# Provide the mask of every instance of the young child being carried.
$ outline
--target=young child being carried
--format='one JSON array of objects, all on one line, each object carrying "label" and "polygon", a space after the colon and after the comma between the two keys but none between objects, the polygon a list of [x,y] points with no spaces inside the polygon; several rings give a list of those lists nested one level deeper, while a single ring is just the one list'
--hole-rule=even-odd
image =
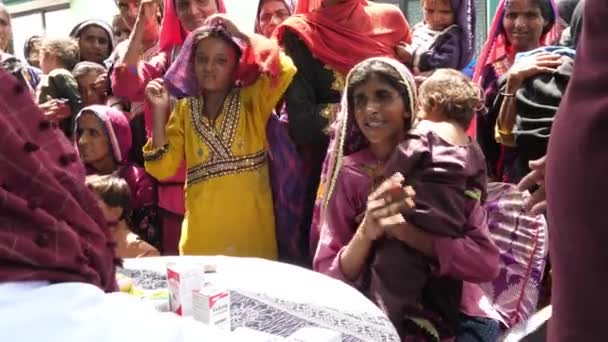
[{"label": "young child being carried", "polygon": [[428,76],[433,70],[441,68],[450,68],[462,70],[470,63],[475,51],[475,9],[473,0],[420,0],[423,8],[423,21],[415,25],[412,30],[412,44],[405,44],[397,46],[397,53],[401,61],[410,67],[416,75]]},{"label": "young child being carried", "polygon": [[137,235],[130,230],[128,220],[130,216],[130,192],[129,187],[125,180],[119,177],[112,175],[91,175],[86,178],[86,184],[94,193],[108,225],[112,232],[113,237],[116,244],[116,253],[119,258],[133,258],[155,256],[161,255],[158,250],[144,241]]},{"label": "young child being carried", "polygon": [[[397,173],[404,176],[406,184],[411,185],[416,193],[414,209],[402,212],[405,221],[429,233],[442,237],[461,238],[467,233],[467,220],[473,207],[485,199],[487,179],[484,156],[478,144],[467,135],[466,130],[477,108],[481,103],[479,89],[463,74],[455,70],[439,69],[420,85],[419,96],[420,110],[417,123],[406,135],[385,166],[385,177]],[[376,255],[372,265],[371,287],[373,296],[384,306],[390,317],[429,319],[419,308],[421,304],[441,314],[448,327],[456,328],[459,317],[462,281],[446,277],[438,278],[432,275],[438,263],[398,240],[384,239],[377,244]]]},{"label": "young child being carried", "polygon": [[82,108],[82,104],[77,82],[70,72],[78,62],[80,58],[78,43],[72,39],[66,38],[60,38],[58,39],[45,39],[42,44],[40,54],[40,66],[43,73],[43,76],[37,90],[37,100],[39,104],[46,104],[52,106],[54,101],[57,107],[67,103],[68,107],[62,112],[58,111],[56,116],[48,118],[51,122],[57,123],[67,137],[71,137],[74,129],[74,120],[76,116]]}]

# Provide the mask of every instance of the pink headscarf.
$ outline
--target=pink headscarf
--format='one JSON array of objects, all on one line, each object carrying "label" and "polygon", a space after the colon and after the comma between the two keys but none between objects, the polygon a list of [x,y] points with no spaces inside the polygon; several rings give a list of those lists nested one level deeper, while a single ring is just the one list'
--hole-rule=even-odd
[{"label": "pink headscarf", "polygon": [[[132,144],[132,134],[128,120],[122,112],[109,106],[97,105],[92,105],[82,109],[75,119],[76,125],[76,130],[78,126],[78,119],[84,114],[90,113],[94,115],[99,119],[101,123],[110,145],[110,150],[112,154],[114,161],[117,165],[125,165],[128,161],[129,154]],[[76,144],[78,138],[76,135],[74,138]]]},{"label": "pink headscarf", "polygon": [[[177,45],[181,45],[189,34],[183,29],[176,12],[175,7],[175,0],[164,0],[164,14],[160,30],[159,43],[159,47],[161,51],[165,51]],[[226,13],[226,8],[223,0],[215,0],[218,8],[218,13]]]},{"label": "pink headscarf", "polygon": [[0,137],[0,240],[0,282],[47,281],[52,283],[65,282],[81,282],[93,284],[108,292],[116,290],[114,243],[96,201],[84,184],[85,175],[83,165],[79,163],[77,153],[61,132],[51,128],[49,124],[42,120],[42,114],[33,101],[29,92],[10,75],[0,70],[0,126],[4,130]]},{"label": "pink headscarf", "polygon": [[[505,12],[505,8],[508,0],[501,0],[498,6],[485,44],[477,60],[473,80],[481,85],[482,72],[487,65],[491,64],[507,55],[508,51],[509,43],[506,38],[502,24]],[[556,24],[558,16],[558,12],[556,4],[554,0],[543,0],[549,1],[553,10],[553,18],[544,18],[550,21],[549,28],[541,37],[541,44],[545,45],[555,40],[557,34]]]}]

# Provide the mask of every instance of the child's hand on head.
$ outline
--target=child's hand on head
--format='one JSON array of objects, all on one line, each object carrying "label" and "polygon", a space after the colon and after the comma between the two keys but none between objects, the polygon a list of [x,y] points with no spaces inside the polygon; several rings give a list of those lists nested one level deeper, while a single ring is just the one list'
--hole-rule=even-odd
[{"label": "child's hand on head", "polygon": [[95,81],[94,86],[97,91],[101,94],[106,95],[107,93],[107,73],[103,73],[99,75]]},{"label": "child's hand on head", "polygon": [[233,36],[240,37],[242,34],[240,30],[233,21],[229,17],[224,14],[214,14],[207,18],[205,22],[206,25],[212,25],[217,24],[221,25],[225,27],[227,32]]}]

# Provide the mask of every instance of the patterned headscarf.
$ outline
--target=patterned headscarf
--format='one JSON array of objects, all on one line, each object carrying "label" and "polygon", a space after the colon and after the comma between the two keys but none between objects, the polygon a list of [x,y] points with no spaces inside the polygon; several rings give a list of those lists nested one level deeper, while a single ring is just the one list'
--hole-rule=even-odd
[{"label": "patterned headscarf", "polygon": [[280,73],[280,48],[275,41],[256,34],[251,36],[248,44],[233,36],[221,25],[214,24],[201,27],[190,34],[184,43],[178,56],[165,75],[165,83],[171,95],[179,99],[184,97],[199,96],[200,92],[194,68],[194,60],[195,48],[198,43],[197,37],[204,32],[213,32],[225,37],[226,41],[231,41],[242,53],[238,68],[235,74],[235,84],[248,85],[256,81],[261,72],[267,74],[271,79],[276,80]]},{"label": "patterned headscarf", "polygon": [[[175,0],[164,0],[164,14],[160,29],[159,42],[159,47],[161,51],[166,51],[174,47],[182,44],[188,35],[188,33],[183,29],[175,8]],[[215,0],[218,8],[218,13],[226,13],[226,8],[223,0]]]},{"label": "patterned headscarf", "polygon": [[74,149],[61,131],[53,129],[47,122],[43,121],[43,116],[27,90],[10,75],[0,69],[0,126],[4,130],[0,137],[0,240],[0,282],[47,281],[52,283],[69,282],[81,282],[93,284],[108,292],[116,290],[114,248],[111,235],[95,199],[84,184],[85,172]]},{"label": "patterned headscarf", "polygon": [[475,38],[476,16],[474,0],[450,0],[450,4],[455,16],[456,22],[462,31],[462,38],[460,42],[460,52],[461,50],[459,65],[459,69],[463,69],[469,64],[475,53]]},{"label": "patterned headscarf", "polygon": [[[256,14],[255,27],[255,33],[260,34],[262,34],[262,32],[260,24],[260,14],[263,4],[269,0],[260,0]],[[296,0],[277,0],[284,3],[290,15],[293,15],[295,12]]]},{"label": "patterned headscarf", "polygon": [[[503,19],[505,14],[506,6],[509,0],[501,0],[498,6],[485,44],[478,58],[473,79],[477,84],[482,84],[482,74],[486,66],[493,63],[507,55],[509,43],[506,37],[503,26]],[[541,0],[544,1],[549,1],[552,9],[553,9],[551,18],[544,18],[549,21],[548,28],[544,30],[541,39],[541,45],[546,45],[555,40],[558,34],[556,26],[556,22],[558,17],[558,11],[554,0]]]},{"label": "patterned headscarf", "polygon": [[[128,120],[122,112],[109,106],[97,105],[92,105],[82,109],[76,117],[75,122],[76,122],[74,131],[76,132],[78,128],[78,119],[84,114],[93,114],[98,118],[107,137],[114,162],[118,165],[123,165],[127,163],[132,143],[132,134]],[[77,141],[78,137],[75,134],[75,145],[78,150]]]},{"label": "patterned headscarf", "polygon": [[350,78],[354,71],[364,63],[371,61],[378,61],[387,64],[393,68],[400,74],[401,78],[400,82],[406,86],[409,107],[408,110],[411,114],[410,119],[410,126],[412,126],[416,118],[417,97],[415,80],[410,71],[401,63],[393,59],[382,57],[376,57],[365,60],[354,67],[348,75],[346,82],[347,87],[343,93],[339,112],[332,128],[335,133],[329,148],[321,178],[321,184],[320,188],[322,193],[321,205],[321,215],[328,203],[333,191],[344,157],[361,150],[367,146],[368,142],[358,126],[354,117],[354,113],[349,112],[348,96],[349,92],[348,86]]}]

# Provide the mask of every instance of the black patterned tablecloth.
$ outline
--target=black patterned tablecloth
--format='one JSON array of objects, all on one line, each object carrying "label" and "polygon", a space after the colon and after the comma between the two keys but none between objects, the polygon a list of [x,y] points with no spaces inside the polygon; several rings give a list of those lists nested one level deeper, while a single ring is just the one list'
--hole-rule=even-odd
[{"label": "black patterned tablecloth", "polygon": [[[348,313],[325,307],[291,301],[272,297],[266,294],[250,293],[240,289],[231,291],[231,320],[232,328],[245,327],[280,336],[286,337],[305,327],[321,327],[341,332],[345,342],[399,342],[398,336],[387,317],[363,313]],[[167,285],[166,275],[154,271],[146,270],[123,269],[119,272],[132,278],[135,285],[143,289],[149,290],[166,289]]]}]

